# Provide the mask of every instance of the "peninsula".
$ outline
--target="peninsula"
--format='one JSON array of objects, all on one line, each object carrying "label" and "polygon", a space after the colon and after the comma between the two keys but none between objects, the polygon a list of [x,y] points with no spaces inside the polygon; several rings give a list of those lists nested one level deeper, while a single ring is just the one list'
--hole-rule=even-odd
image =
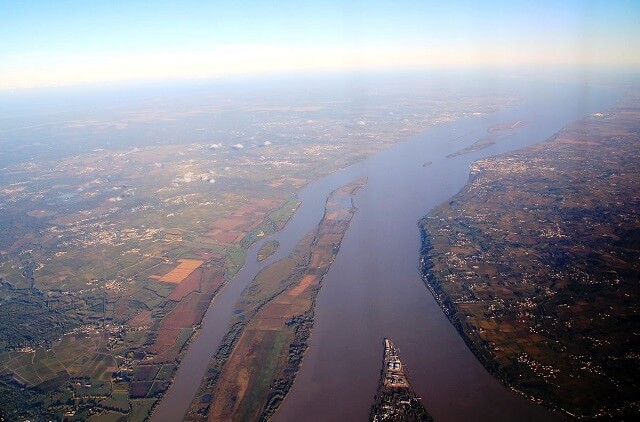
[{"label": "peninsula", "polygon": [[399,351],[389,339],[385,337],[384,342],[384,353],[383,366],[377,394],[375,398],[375,402],[371,410],[370,421],[376,422],[385,421],[405,421],[410,422],[419,421],[429,422],[434,420],[426,411],[419,397],[417,397],[409,383],[405,369],[399,355]]}]

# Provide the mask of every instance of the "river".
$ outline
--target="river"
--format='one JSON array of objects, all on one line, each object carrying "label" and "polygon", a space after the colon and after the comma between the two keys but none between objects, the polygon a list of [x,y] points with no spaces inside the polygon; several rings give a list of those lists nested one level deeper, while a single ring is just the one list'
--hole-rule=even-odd
[{"label": "river", "polygon": [[[368,177],[368,184],[358,192],[354,201],[359,210],[353,219],[334,263],[325,277],[316,305],[315,322],[307,352],[293,387],[274,417],[276,421],[306,420],[366,420],[376,390],[381,362],[383,337],[390,337],[400,350],[416,393],[424,399],[427,409],[437,421],[470,420],[552,420],[555,415],[508,390],[484,369],[467,347],[422,282],[418,269],[420,239],[417,221],[432,209],[458,192],[468,180],[469,165],[477,159],[510,151],[545,140],[572,121],[610,105],[616,97],[610,91],[578,85],[536,82],[530,89],[524,101],[515,107],[490,115],[470,117],[432,128],[424,134],[385,150],[369,158],[307,185],[299,194],[302,204],[284,230],[254,245],[249,251],[247,263],[212,302],[203,320],[199,334],[190,345],[177,372],[174,382],[152,416],[155,421],[181,421],[197,390],[211,358],[228,328],[228,323],[236,301],[244,288],[261,268],[289,254],[300,239],[321,220],[327,195],[335,189],[361,177]],[[521,120],[529,123],[485,149],[453,158],[446,156],[486,136],[489,126]],[[276,254],[262,263],[256,263],[256,253],[263,241],[277,239],[281,245]]]}]

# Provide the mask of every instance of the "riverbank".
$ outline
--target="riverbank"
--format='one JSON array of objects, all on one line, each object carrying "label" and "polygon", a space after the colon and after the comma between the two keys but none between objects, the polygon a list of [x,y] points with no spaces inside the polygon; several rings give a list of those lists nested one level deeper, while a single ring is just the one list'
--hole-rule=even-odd
[{"label": "riverbank", "polygon": [[469,348],[487,370],[512,390],[565,416],[587,418],[626,418],[636,414],[638,366],[634,358],[639,352],[632,335],[640,329],[637,320],[640,291],[637,286],[640,252],[637,242],[639,213],[638,190],[640,159],[637,140],[640,95],[631,92],[611,108],[589,115],[567,126],[546,142],[509,154],[475,162],[471,168],[474,175],[462,191],[419,222],[422,242],[420,269],[425,284]]}]

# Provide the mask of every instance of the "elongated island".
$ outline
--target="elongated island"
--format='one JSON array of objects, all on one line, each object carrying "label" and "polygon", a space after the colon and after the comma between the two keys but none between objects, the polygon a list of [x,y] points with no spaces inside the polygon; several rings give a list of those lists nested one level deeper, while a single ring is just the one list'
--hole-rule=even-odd
[{"label": "elongated island", "polygon": [[356,192],[366,184],[368,178],[361,178],[331,192],[326,200],[324,216],[318,226],[304,237],[290,255],[264,268],[243,292],[233,313],[228,332],[209,365],[209,370],[184,420],[265,420],[272,416],[290,389],[303,358],[313,323],[315,300],[320,289],[322,280],[337,255],[342,240],[357,209],[353,201]]}]

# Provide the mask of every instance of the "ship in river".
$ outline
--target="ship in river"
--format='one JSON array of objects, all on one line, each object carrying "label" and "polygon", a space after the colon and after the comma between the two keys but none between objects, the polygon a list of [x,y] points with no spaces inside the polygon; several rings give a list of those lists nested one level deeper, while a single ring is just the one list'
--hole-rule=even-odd
[{"label": "ship in river", "polygon": [[400,358],[398,349],[394,345],[390,339],[384,338],[384,352],[383,367],[381,371],[381,376],[375,400],[371,410],[370,421],[378,422],[381,421],[433,421],[433,418],[428,414],[419,397],[417,397],[409,383],[404,366]]}]

